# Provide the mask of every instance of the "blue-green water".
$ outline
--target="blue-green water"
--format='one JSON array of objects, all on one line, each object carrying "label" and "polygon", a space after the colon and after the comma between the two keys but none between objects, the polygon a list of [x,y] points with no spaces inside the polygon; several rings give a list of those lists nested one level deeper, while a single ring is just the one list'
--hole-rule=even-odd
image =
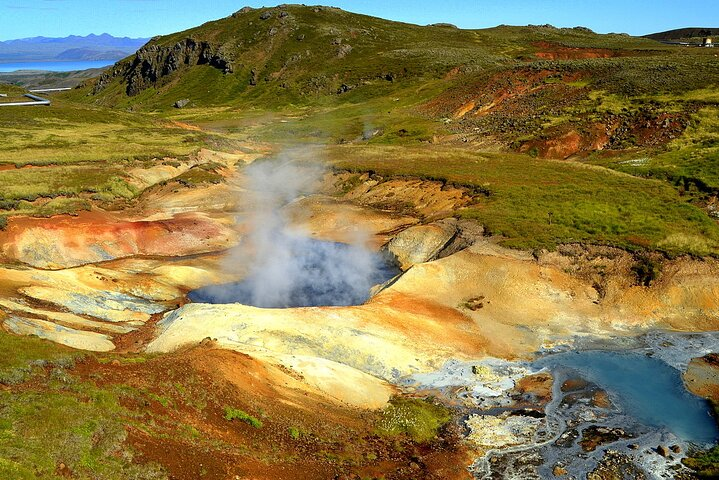
[{"label": "blue-green water", "polygon": [[557,354],[545,357],[536,362],[540,366],[567,367],[577,371],[586,379],[595,383],[613,395],[620,407],[628,414],[649,427],[665,428],[683,440],[703,444],[714,443],[719,437],[719,431],[710,411],[708,402],[692,394],[686,390],[679,372],[660,360],[637,353],[601,351],[586,351]]},{"label": "blue-green water", "polygon": [[26,62],[4,63],[0,63],[0,73],[13,72],[19,70],[35,70],[59,72],[75,71],[106,67],[116,62],[109,60],[100,60],[98,61],[80,61],[36,62]]}]

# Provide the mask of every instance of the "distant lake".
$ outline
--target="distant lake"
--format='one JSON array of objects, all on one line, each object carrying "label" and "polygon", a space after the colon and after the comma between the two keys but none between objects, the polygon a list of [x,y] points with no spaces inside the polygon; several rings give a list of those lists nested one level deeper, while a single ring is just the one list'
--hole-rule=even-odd
[{"label": "distant lake", "polygon": [[44,62],[26,62],[0,63],[0,73],[13,72],[19,70],[37,70],[59,72],[63,72],[107,67],[114,64],[116,61],[106,60],[99,60],[97,61],[88,61]]}]

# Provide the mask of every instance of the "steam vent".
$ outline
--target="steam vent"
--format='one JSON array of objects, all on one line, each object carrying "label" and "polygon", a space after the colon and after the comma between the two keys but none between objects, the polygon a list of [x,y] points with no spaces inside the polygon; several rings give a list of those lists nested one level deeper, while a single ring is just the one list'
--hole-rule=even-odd
[{"label": "steam vent", "polygon": [[[369,298],[373,290],[401,273],[394,260],[387,254],[375,253],[357,246],[298,237],[290,240],[287,263],[269,274],[265,271],[253,274],[243,281],[201,288],[188,293],[188,299],[196,303],[237,303],[264,308],[281,308],[327,306],[346,306],[362,304]],[[257,267],[261,269],[273,268],[267,264]]]}]

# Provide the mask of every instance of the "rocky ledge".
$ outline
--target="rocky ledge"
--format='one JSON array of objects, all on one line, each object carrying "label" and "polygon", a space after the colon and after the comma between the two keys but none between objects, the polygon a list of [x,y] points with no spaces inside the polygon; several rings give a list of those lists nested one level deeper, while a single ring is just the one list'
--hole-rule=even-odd
[{"label": "rocky ledge", "polygon": [[126,87],[127,96],[133,96],[152,86],[156,86],[172,74],[180,70],[196,65],[208,65],[218,69],[227,74],[234,71],[232,60],[223,50],[221,46],[215,45],[205,41],[197,41],[192,38],[186,38],[169,47],[150,43],[141,48],[131,59],[119,63],[100,77],[93,90],[93,94],[100,93],[114,78],[122,77]]}]

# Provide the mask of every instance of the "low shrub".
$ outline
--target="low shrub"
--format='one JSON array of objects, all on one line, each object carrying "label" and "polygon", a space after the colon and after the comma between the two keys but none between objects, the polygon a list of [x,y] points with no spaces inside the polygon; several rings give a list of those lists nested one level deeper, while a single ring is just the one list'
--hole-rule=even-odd
[{"label": "low shrub", "polygon": [[242,421],[253,427],[258,429],[262,428],[262,422],[258,419],[239,409],[234,408],[230,407],[225,407],[225,411],[224,418],[229,421],[238,420]]}]

